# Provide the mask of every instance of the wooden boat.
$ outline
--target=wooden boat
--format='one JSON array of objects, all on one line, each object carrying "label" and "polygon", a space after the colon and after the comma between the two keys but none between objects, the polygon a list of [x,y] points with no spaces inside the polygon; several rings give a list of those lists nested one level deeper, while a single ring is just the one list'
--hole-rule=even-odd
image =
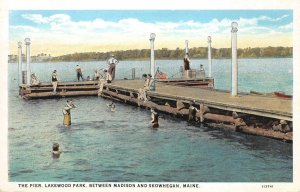
[{"label": "wooden boat", "polygon": [[292,99],[292,95],[288,95],[283,92],[274,92],[274,95],[277,97],[283,98]]}]

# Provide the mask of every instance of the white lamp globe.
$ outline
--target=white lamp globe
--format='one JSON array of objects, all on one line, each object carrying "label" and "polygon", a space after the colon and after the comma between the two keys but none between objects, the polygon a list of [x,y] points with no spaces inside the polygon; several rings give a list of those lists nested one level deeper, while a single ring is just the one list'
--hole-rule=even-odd
[{"label": "white lamp globe", "polygon": [[150,39],[155,39],[156,35],[155,33],[151,33],[150,35]]},{"label": "white lamp globe", "polygon": [[26,45],[29,44],[30,44],[30,38],[25,38],[25,40],[24,40]]},{"label": "white lamp globe", "polygon": [[232,22],[231,24],[232,28],[237,28],[238,27],[238,23],[236,22]]}]

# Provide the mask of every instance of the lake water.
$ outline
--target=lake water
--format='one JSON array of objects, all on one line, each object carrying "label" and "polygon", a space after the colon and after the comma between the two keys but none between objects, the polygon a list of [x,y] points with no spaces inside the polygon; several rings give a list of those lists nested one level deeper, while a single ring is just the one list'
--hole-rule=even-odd
[{"label": "lake water", "polygon": [[[9,181],[64,182],[68,181],[97,182],[188,182],[293,182],[293,152],[292,144],[266,138],[210,128],[202,125],[189,125],[185,120],[173,118],[167,115],[162,115],[160,119],[160,127],[157,131],[149,128],[150,114],[148,110],[116,102],[116,112],[109,111],[105,105],[111,101],[98,97],[77,97],[72,100],[79,106],[72,111],[72,127],[68,129],[62,126],[63,117],[62,109],[67,99],[23,100],[18,96],[17,77],[17,64],[9,64],[9,126],[8,130],[9,144]],[[292,59],[239,59],[239,91],[246,91],[253,90],[262,92],[283,91],[292,95]],[[41,81],[49,81],[51,72],[56,68],[60,78],[66,81],[75,80],[75,74],[74,69],[77,63],[83,68],[85,76],[93,74],[93,69],[107,67],[104,61],[99,62],[61,63],[33,63],[31,68],[37,75]],[[216,88],[230,90],[230,60],[213,60],[213,73]],[[136,68],[136,75],[141,76],[149,67],[149,61],[122,61],[117,66],[116,74],[118,79],[131,78],[131,68]],[[178,76],[181,60],[157,61],[157,65],[170,76]],[[63,152],[59,159],[52,159],[51,154],[51,147],[54,142],[58,142]],[[207,72],[207,60],[193,60],[192,68],[198,67],[202,63]]]}]

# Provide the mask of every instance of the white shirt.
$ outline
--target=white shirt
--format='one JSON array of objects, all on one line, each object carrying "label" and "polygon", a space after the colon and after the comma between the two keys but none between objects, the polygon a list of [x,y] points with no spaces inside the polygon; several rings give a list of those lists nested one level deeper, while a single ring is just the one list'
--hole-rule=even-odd
[{"label": "white shirt", "polygon": [[113,57],[109,58],[111,59],[107,59],[109,60],[107,61],[109,65],[112,64],[117,64],[118,62],[118,60]]},{"label": "white shirt", "polygon": [[75,71],[80,73],[82,71],[80,66],[76,66],[75,70],[77,70]]}]

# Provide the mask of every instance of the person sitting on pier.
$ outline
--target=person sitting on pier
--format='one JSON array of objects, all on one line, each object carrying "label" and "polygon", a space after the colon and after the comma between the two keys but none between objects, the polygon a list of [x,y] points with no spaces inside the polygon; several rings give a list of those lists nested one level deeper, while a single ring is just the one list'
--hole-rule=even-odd
[{"label": "person sitting on pier", "polygon": [[92,78],[89,76],[88,75],[86,80],[88,81],[92,81]]},{"label": "person sitting on pier", "polygon": [[71,115],[70,111],[72,108],[76,108],[77,106],[71,101],[67,100],[65,107],[63,109],[63,113],[64,117],[63,124],[67,126],[68,128],[71,124]]},{"label": "person sitting on pier", "polygon": [[151,109],[151,117],[152,121],[151,119],[152,127],[153,128],[158,128],[159,127],[158,118],[158,113],[153,109]]},{"label": "person sitting on pier", "polygon": [[107,63],[108,61],[109,67],[108,72],[111,77],[111,80],[109,81],[113,81],[115,78],[116,63],[117,65],[119,62],[118,60],[114,58],[114,55],[110,55],[112,56],[108,59]]},{"label": "person sitting on pier", "polygon": [[95,69],[94,72],[94,79],[92,80],[98,81],[100,78],[100,74],[99,70]]},{"label": "person sitting on pier", "polygon": [[139,89],[139,97],[138,97],[139,99],[144,101],[145,103],[148,99],[147,98],[146,92],[147,94],[147,91],[150,91],[148,90],[153,91],[155,89],[154,84],[154,80],[153,80],[151,75],[149,73],[148,75],[144,74],[143,73],[143,78],[145,82],[144,81],[144,85],[143,89]]},{"label": "person sitting on pier", "polygon": [[54,70],[51,77],[51,82],[53,86],[53,93],[57,93],[56,92],[58,81],[57,72],[58,71]]},{"label": "person sitting on pier", "polygon": [[205,71],[202,64],[200,64],[200,71]]},{"label": "person sitting on pier", "polygon": [[59,144],[58,143],[54,143],[52,147],[52,157],[55,158],[59,158],[61,153],[62,153],[59,149]]},{"label": "person sitting on pier", "polygon": [[35,86],[41,84],[37,77],[35,73],[32,73],[31,76],[31,85]]},{"label": "person sitting on pier", "polygon": [[101,74],[100,72],[100,77],[98,83],[99,85],[98,96],[102,95],[103,88],[104,86],[107,82],[107,71],[108,70],[104,69],[103,69]]},{"label": "person sitting on pier", "polygon": [[205,76],[205,71],[202,64],[200,64],[200,68],[198,78],[203,78],[204,80]]},{"label": "person sitting on pier", "polygon": [[77,64],[75,68],[77,75],[77,79],[79,82],[80,78],[81,78],[83,82],[83,76],[81,67],[78,65]]}]

